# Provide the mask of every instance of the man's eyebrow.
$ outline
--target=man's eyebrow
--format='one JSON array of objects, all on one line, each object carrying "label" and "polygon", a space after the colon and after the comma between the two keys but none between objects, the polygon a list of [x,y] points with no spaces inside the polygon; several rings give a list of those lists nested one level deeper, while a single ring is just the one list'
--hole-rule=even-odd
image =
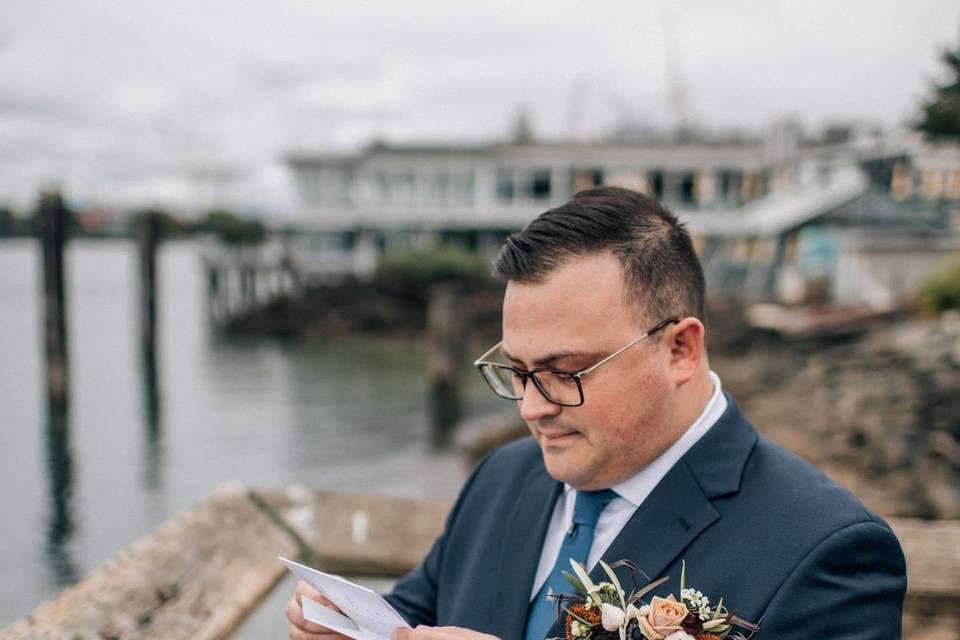
[{"label": "man's eyebrow", "polygon": [[[533,361],[534,368],[541,367],[549,364],[563,358],[576,357],[587,357],[595,355],[591,353],[579,351],[555,351]],[[507,359],[515,363],[524,364],[522,360],[512,355],[501,345],[501,351]]]}]

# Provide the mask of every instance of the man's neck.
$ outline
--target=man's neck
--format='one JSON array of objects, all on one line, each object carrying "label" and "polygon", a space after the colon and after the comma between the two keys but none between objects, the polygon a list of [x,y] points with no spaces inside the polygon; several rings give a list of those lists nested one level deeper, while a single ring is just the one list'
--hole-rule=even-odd
[{"label": "man's neck", "polygon": [[678,439],[686,430],[703,412],[714,392],[714,386],[709,374],[709,365],[705,360],[698,369],[697,373],[680,388],[678,395],[676,422]]}]

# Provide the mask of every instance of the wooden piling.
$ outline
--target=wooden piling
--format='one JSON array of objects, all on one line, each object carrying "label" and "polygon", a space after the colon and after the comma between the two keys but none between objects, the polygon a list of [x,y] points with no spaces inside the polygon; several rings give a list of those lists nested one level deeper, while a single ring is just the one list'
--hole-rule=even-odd
[{"label": "wooden piling", "polygon": [[59,192],[51,191],[41,195],[38,214],[40,239],[43,255],[43,271],[45,342],[48,403],[51,413],[65,413],[68,401],[68,372],[64,256],[69,220],[69,213]]},{"label": "wooden piling", "polygon": [[139,253],[139,277],[141,342],[142,354],[155,357],[157,332],[156,293],[157,279],[156,256],[160,238],[161,229],[159,216],[152,212],[147,212],[140,218],[137,230],[137,241]]},{"label": "wooden piling", "polygon": [[464,357],[464,320],[458,311],[464,301],[454,284],[440,284],[431,289],[428,307],[428,323],[427,332],[429,400],[431,431],[433,444],[440,447],[448,445],[454,428],[461,416],[462,408],[459,369]]},{"label": "wooden piling", "polygon": [[161,219],[159,213],[148,211],[140,218],[136,232],[139,258],[140,344],[144,378],[145,410],[148,428],[148,437],[155,440],[159,426],[160,400],[157,349],[157,254],[161,233]]}]

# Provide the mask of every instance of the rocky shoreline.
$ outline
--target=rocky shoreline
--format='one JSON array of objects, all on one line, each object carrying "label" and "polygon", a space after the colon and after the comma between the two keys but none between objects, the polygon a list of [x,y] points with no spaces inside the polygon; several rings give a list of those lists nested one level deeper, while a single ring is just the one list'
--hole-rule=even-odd
[{"label": "rocky shoreline", "polygon": [[945,314],[938,319],[905,319],[871,331],[856,339],[833,344],[814,341],[795,343],[760,340],[736,349],[720,349],[714,354],[713,365],[750,418],[764,434],[812,462],[864,500],[874,510],[885,516],[943,519],[960,519],[960,315]]}]

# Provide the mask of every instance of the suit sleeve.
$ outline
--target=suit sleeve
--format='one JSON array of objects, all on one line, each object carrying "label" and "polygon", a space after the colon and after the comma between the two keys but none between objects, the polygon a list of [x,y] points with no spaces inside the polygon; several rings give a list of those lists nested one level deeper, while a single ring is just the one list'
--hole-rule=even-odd
[{"label": "suit sleeve", "polygon": [[444,529],[421,564],[397,582],[392,591],[384,597],[412,626],[423,625],[435,626],[437,622],[437,600],[440,587],[439,582],[444,559],[445,544],[449,534],[456,524],[458,514],[465,501],[469,500],[471,488],[487,462],[495,453],[483,459],[472,473],[461,490],[456,502],[446,520]]},{"label": "suit sleeve", "polygon": [[892,531],[882,522],[868,521],[849,525],[835,532],[822,541],[801,561],[770,602],[761,621],[758,639],[797,640],[815,638],[829,638],[839,640],[888,640],[901,638],[902,610],[906,587],[905,560],[898,541]]}]

